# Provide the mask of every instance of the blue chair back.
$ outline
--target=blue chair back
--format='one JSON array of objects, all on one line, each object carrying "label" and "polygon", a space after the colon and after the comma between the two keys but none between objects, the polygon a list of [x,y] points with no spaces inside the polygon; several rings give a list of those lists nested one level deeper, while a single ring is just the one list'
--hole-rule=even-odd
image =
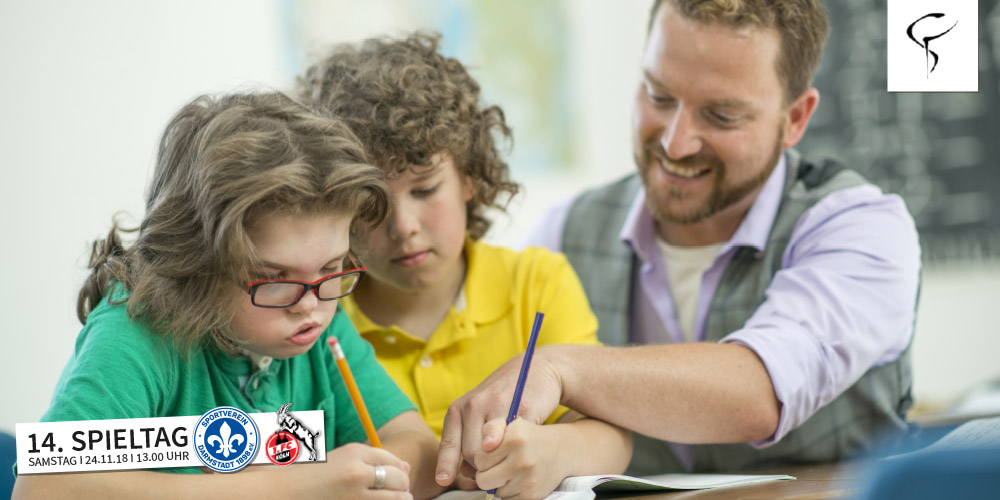
[{"label": "blue chair back", "polygon": [[12,468],[16,460],[16,455],[15,440],[14,436],[5,432],[0,432],[0,499],[8,499],[11,497],[14,481],[13,471]]}]

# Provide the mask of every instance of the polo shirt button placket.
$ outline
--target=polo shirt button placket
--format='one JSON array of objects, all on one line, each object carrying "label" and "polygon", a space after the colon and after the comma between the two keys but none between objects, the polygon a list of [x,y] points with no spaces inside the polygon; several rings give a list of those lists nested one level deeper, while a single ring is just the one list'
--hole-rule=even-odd
[{"label": "polo shirt button placket", "polygon": [[253,390],[258,390],[259,384],[260,376],[268,372],[268,369],[274,358],[264,356],[258,361],[258,365],[259,371],[254,378]]},{"label": "polo shirt button placket", "polygon": [[419,362],[421,367],[428,369],[433,365],[433,361],[430,355],[429,354],[425,354],[420,360]]}]

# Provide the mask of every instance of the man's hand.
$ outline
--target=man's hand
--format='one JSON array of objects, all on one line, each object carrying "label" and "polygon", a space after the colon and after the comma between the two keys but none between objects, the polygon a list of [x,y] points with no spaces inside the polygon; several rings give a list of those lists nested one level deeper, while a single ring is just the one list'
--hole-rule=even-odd
[{"label": "man's hand", "polygon": [[[463,461],[475,464],[475,458],[480,450],[487,452],[495,450],[503,440],[506,418],[509,410],[521,365],[522,355],[511,359],[499,368],[476,387],[450,405],[444,421],[435,478],[439,485],[447,486],[453,482]],[[517,415],[531,423],[540,424],[558,407],[562,393],[561,379],[555,367],[549,361],[546,353],[557,346],[536,348]]]}]

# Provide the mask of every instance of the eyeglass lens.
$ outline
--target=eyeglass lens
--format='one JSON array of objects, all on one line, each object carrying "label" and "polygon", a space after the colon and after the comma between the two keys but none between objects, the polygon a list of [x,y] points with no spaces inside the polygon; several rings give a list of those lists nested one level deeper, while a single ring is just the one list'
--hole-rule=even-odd
[{"label": "eyeglass lens", "polygon": [[[264,306],[283,306],[290,305],[298,300],[306,289],[305,285],[297,283],[290,283],[275,282],[261,284],[256,288],[254,299],[256,304]],[[320,283],[317,291],[319,299],[328,300],[339,298],[352,292],[360,278],[360,273],[352,273],[335,277]]]}]

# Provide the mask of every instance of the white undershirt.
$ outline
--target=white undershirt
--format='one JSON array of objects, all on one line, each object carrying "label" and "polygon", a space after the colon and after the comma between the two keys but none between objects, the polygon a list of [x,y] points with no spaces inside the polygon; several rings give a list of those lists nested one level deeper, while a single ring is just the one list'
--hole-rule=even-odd
[{"label": "white undershirt", "polygon": [[674,305],[677,321],[686,342],[694,342],[696,330],[695,324],[699,294],[703,275],[713,263],[724,243],[702,246],[677,246],[668,244],[657,236],[655,240],[660,253]]},{"label": "white undershirt", "polygon": [[459,292],[454,303],[454,309],[456,313],[461,311],[465,309],[467,305],[465,292],[464,289],[464,280],[463,283],[459,290]]}]

